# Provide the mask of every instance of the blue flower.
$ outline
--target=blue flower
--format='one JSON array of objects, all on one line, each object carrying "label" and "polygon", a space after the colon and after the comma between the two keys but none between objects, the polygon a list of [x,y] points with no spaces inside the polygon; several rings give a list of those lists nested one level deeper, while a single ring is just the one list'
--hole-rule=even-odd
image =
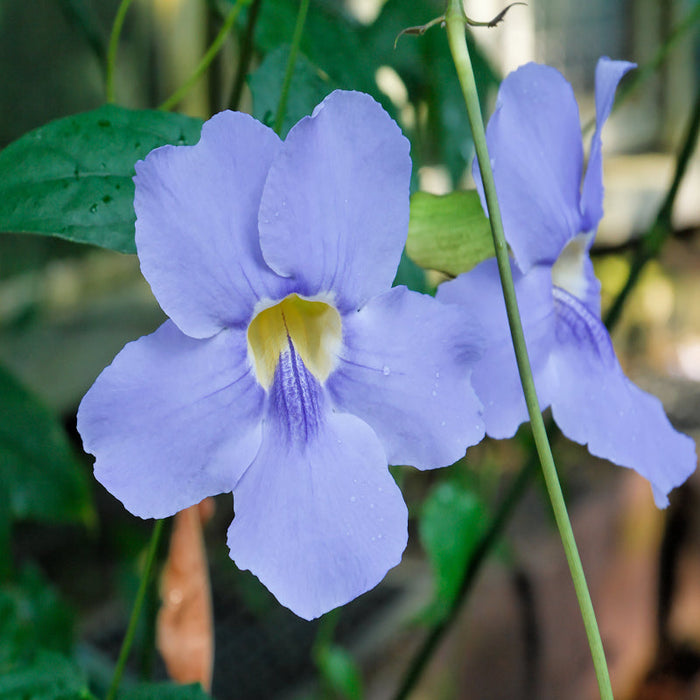
[{"label": "blue flower", "polygon": [[[494,113],[488,125],[487,139],[506,236],[516,263],[511,266],[541,408],[551,406],[554,419],[565,436],[587,446],[591,453],[635,470],[650,481],[657,505],[666,506],[670,490],[684,481],[696,466],[694,442],[672,428],[658,399],[640,390],[622,373],[608,333],[600,318],[600,285],[593,271],[589,253],[603,209],[601,130],[611,110],[617,83],[634,64],[601,58],[596,69],[596,125],[587,169],[582,183],[583,153],[578,110],[572,89],[558,71],[546,66],[528,64],[508,76],[502,83]],[[528,417],[510,338],[496,263],[493,258],[438,288],[438,299],[466,306],[482,326],[487,349],[471,375],[474,387],[483,404],[487,433],[494,438],[509,438]],[[483,189],[476,165],[474,171],[483,204]]]},{"label": "blue flower", "polygon": [[168,319],[155,333],[128,344],[98,378],[81,403],[77,422],[86,450],[96,456],[95,475],[134,515],[161,518],[221,492],[233,492],[235,515],[228,537],[231,555],[240,568],[251,570],[286,607],[310,620],[372,588],[401,558],[407,539],[407,510],[386,464],[411,464],[424,469],[450,464],[484,436],[484,426],[468,376],[475,354],[469,320],[462,311],[401,287],[390,288],[407,234],[410,163],[408,143],[383,109],[366,94],[337,91],[330,95],[281,142],[274,132],[243,113],[222,112],[205,123],[198,145],[158,148],[136,166],[136,242],[142,270]]}]

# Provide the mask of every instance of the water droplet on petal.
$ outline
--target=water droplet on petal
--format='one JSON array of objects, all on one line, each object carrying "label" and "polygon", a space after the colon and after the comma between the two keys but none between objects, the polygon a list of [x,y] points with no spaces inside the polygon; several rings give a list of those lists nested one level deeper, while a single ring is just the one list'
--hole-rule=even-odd
[{"label": "water droplet on petal", "polygon": [[433,397],[437,396],[437,392],[438,391],[434,390],[431,392]]},{"label": "water droplet on petal", "polygon": [[390,369],[389,367],[385,365],[382,371],[384,376],[388,376],[389,375],[391,370]]},{"label": "water droplet on petal", "polygon": [[350,498],[350,502],[355,503],[357,499],[356,500],[356,496],[351,496]]}]

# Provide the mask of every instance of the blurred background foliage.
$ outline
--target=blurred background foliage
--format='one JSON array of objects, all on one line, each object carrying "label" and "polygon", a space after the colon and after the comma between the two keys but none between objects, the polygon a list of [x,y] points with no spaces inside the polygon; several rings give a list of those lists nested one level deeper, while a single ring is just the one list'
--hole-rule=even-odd
[{"label": "blurred background foliage", "polygon": [[[120,137],[118,108],[104,106],[107,44],[118,2],[110,0],[3,0],[0,7],[0,156],[0,313],[0,698],[101,698],[107,689],[134,594],[151,525],[130,517],[91,477],[91,460],[82,453],[74,425],[79,399],[124,343],[154,330],[164,319],[140,273],[133,251],[133,212],[128,208],[132,163],[160,142],[196,143],[200,121],[223,108],[242,109],[271,125],[277,109],[299,3],[294,0],[256,0],[247,4],[210,69],[176,107],[182,117],[147,114],[149,138]],[[573,661],[586,651],[559,551],[551,547],[549,512],[537,489],[527,490],[533,471],[519,471],[530,451],[526,430],[509,443],[484,442],[453,467],[430,474],[399,467],[393,469],[409,503],[412,538],[403,562],[378,588],[317,623],[305,623],[282,609],[248,572],[239,572],[228,558],[224,534],[231,516],[231,497],[222,497],[204,531],[213,595],[216,647],[212,693],[216,698],[391,697],[426,630],[449,621],[487,552],[496,553],[481,585],[423,683],[420,698],[591,698],[587,674]],[[596,59],[604,54],[640,62],[639,79],[606,129],[606,211],[595,259],[607,305],[617,295],[634,263],[638,240],[650,228],[668,187],[698,85],[699,49],[697,0],[591,0],[532,0],[528,7],[515,7],[498,29],[478,31],[470,41],[484,109],[490,112],[501,75],[529,59],[559,66],[578,92],[584,123],[593,114],[592,87]],[[439,28],[394,42],[402,29],[428,22],[444,10],[439,0],[312,0],[293,77],[283,133],[336,87],[370,92],[397,119],[412,143],[413,189],[440,195],[469,185],[473,151],[464,106],[443,33]],[[700,600],[692,509],[695,503],[692,485],[663,521],[636,490],[637,484],[561,439],[557,444],[569,497],[579,507],[584,560],[589,553],[594,597],[601,601],[604,636],[606,609],[620,609],[614,586],[646,592],[629,614],[644,620],[642,651],[623,636],[613,663],[613,679],[622,698],[644,697],[641,688],[663,648],[655,625],[657,565],[671,525],[686,525],[677,550],[695,553],[688,585],[696,591],[679,630],[686,662],[681,698],[700,670],[700,620],[687,612]],[[677,425],[697,437],[700,424],[700,243],[698,239],[700,167],[694,157],[673,206],[670,240],[659,261],[645,268],[615,335],[623,360],[636,381],[659,394]],[[135,0],[126,17],[115,74],[116,104],[131,110],[154,110],[187,79],[233,7],[232,0]],[[80,167],[114,169],[114,189],[80,205],[83,219],[97,206],[112,250],[74,242],[81,224],[59,231],[45,211],[33,228],[22,228],[28,218],[8,205],[26,183],[27,158],[39,133],[65,149],[89,120],[106,123],[103,138],[82,149]],[[122,698],[201,698],[201,689],[143,684],[168,678],[153,643],[159,586],[151,584]],[[396,281],[429,292],[452,269],[414,252],[415,262],[404,256]],[[489,20],[504,7],[495,0],[467,4],[475,19]],[[569,616],[573,630],[565,633],[568,659],[546,637]],[[500,545],[484,538],[524,500]],[[74,201],[43,199],[46,208],[77,207]],[[650,535],[643,544],[622,537],[637,528]],[[670,641],[667,675],[677,682]],[[665,572],[680,577],[673,558]],[[465,573],[476,556],[477,562],[465,586]]]}]

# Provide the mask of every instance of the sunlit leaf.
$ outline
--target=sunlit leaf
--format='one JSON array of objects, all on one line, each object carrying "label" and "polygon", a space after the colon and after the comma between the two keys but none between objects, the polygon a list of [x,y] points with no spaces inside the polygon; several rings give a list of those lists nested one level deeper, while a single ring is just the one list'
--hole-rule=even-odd
[{"label": "sunlit leaf", "polygon": [[0,231],[49,235],[129,253],[135,252],[134,235],[133,186],[134,164],[154,148],[166,144],[190,144],[198,142],[202,121],[187,116],[155,111],[135,111],[112,105],[105,105],[95,110],[60,119],[27,133],[0,152]]},{"label": "sunlit leaf", "polygon": [[338,696],[347,700],[360,700],[363,695],[361,675],[357,666],[351,655],[340,647],[333,645],[327,645],[318,650],[316,657],[316,662],[323,680],[328,687]]},{"label": "sunlit leaf", "polygon": [[489,222],[484,214],[476,191],[458,191],[440,196],[417,191],[412,195],[408,236],[406,250],[409,257],[422,267],[441,271],[454,276],[471,269],[479,263],[495,255]]},{"label": "sunlit leaf", "polygon": [[434,600],[428,611],[428,617],[440,618],[444,616],[457,596],[467,562],[484,529],[486,518],[485,508],[477,496],[457,483],[449,481],[440,484],[434,488],[424,503],[419,525],[419,534],[422,544],[426,551],[434,572],[435,588]]},{"label": "sunlit leaf", "polygon": [[0,367],[0,501],[8,504],[10,515],[16,519],[33,519],[41,521],[74,521],[91,522],[93,515],[86,474],[74,455],[62,426],[51,412],[6,370]]},{"label": "sunlit leaf", "polygon": [[[304,56],[300,54],[297,57],[291,83],[281,135],[284,137],[291,127],[303,117],[310,114],[318,103],[336,87],[325,74],[324,74]],[[290,46],[281,46],[266,55],[261,65],[248,79],[253,98],[253,116],[269,126],[273,126],[281,93],[290,50]]]}]

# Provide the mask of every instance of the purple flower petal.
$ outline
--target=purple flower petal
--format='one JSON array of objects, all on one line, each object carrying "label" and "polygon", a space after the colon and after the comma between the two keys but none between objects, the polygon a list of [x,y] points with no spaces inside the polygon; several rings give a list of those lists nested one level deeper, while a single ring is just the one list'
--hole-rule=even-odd
[{"label": "purple flower petal", "polygon": [[261,255],[257,226],[257,213],[268,168],[282,144],[274,132],[243,113],[222,112],[205,123],[199,143],[191,147],[166,146],[155,150],[136,165],[136,242],[142,270],[162,308],[184,333],[193,337],[210,337],[223,327],[247,323],[257,300],[284,296],[289,285],[267,267]]},{"label": "purple flower petal", "polygon": [[[488,124],[487,140],[506,236],[519,267],[526,273],[535,264],[553,263],[568,241],[580,231],[579,199],[583,157],[578,108],[570,85],[559,72],[551,67],[530,63],[509,74],[501,84],[495,111]],[[480,174],[475,159],[473,173],[486,211]]]},{"label": "purple flower petal", "polygon": [[327,388],[338,409],[358,416],[370,426],[379,437],[392,464],[410,464],[422,469],[448,465],[463,456],[467,446],[475,444],[483,438],[484,428],[479,412],[480,404],[469,382],[470,371],[478,355],[477,336],[461,309],[441,305],[430,297],[412,292],[403,287],[397,287],[371,300],[360,312],[352,312],[344,316],[344,344],[337,369],[328,379]]},{"label": "purple flower petal", "polygon": [[279,155],[271,167],[263,195],[259,218],[261,244],[265,260],[280,275],[294,278],[297,292],[308,297],[326,291],[335,295],[336,306],[341,312],[361,307],[368,299],[390,286],[396,271],[407,233],[409,183],[411,168],[408,142],[382,107],[366,94],[337,91],[330,95],[317,107],[312,116],[302,120],[290,131]]},{"label": "purple flower petal", "polygon": [[401,558],[407,539],[407,510],[399,490],[388,471],[385,452],[373,431],[357,417],[331,411],[322,389],[292,351],[275,378],[263,431],[262,445],[256,459],[234,490],[235,516],[227,539],[235,564],[254,573],[281,603],[305,619],[313,619],[374,587]]},{"label": "purple flower petal", "polygon": [[264,392],[255,380],[248,366],[245,332],[223,331],[211,339],[196,340],[182,334],[172,322],[166,321],[155,333],[128,344],[102,373],[82,400],[78,413],[78,427],[86,451],[96,455],[95,477],[133,513],[142,517],[166,517],[211,495],[231,491],[256,454],[260,443],[260,425],[263,409]]},{"label": "purple flower petal", "polygon": [[612,109],[614,98],[618,83],[627,72],[637,65],[626,61],[613,61],[606,57],[601,57],[598,62],[596,69],[595,83],[596,103],[596,128],[592,139],[589,160],[584,180],[581,200],[582,230],[591,231],[596,227],[603,215],[602,150],[601,131]]},{"label": "purple flower petal", "polygon": [[556,289],[555,296],[557,322],[556,343],[551,353],[546,382],[551,386],[553,417],[562,431],[571,440],[588,445],[589,452],[623,466],[632,468],[651,482],[657,506],[668,506],[668,494],[672,488],[682,483],[695,469],[697,460],[693,441],[672,427],[659,400],[636,387],[623,373],[616,358],[608,333],[601,321],[579,301],[564,291]]},{"label": "purple flower petal", "polygon": [[[482,263],[469,272],[439,286],[436,298],[441,302],[461,305],[481,329],[485,351],[472,371],[472,385],[483,405],[483,415],[488,435],[498,439],[512,437],[521,423],[529,419],[511,339],[496,260],[491,259]],[[551,270],[546,266],[536,266],[526,275],[522,275],[513,264],[512,270],[526,343],[540,402],[543,409],[549,404],[549,392],[544,392],[538,377],[545,368],[554,338],[554,321],[552,297]]]}]

